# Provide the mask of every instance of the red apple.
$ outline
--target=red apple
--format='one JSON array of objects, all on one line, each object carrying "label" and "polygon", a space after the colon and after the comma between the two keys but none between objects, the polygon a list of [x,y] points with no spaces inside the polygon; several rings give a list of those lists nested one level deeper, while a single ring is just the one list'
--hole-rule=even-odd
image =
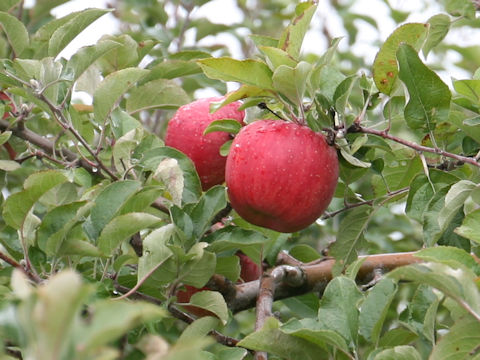
[{"label": "red apple", "polygon": [[236,256],[239,256],[241,270],[240,277],[240,282],[248,282],[253,281],[259,279],[262,273],[261,267],[257,264],[250,258],[241,251],[237,251]]},{"label": "red apple", "polygon": [[[10,98],[5,92],[1,91],[0,92],[0,102],[1,102],[7,106],[11,107],[13,111],[15,111],[15,107]],[[8,142],[3,144],[4,147],[8,153],[11,160],[15,159],[17,155],[15,151],[11,145]],[[3,115],[2,119],[4,120],[11,116],[10,115],[10,114],[7,110]]]},{"label": "red apple", "polygon": [[[184,285],[184,289],[178,290],[176,293],[177,298],[177,302],[182,303],[189,303],[191,296],[198,292],[206,290],[210,290],[206,287],[200,289],[189,285]],[[210,316],[215,316],[214,314],[207,310],[195,306],[187,305],[182,306],[189,312],[199,317]]]},{"label": "red apple", "polygon": [[239,111],[240,102],[234,102],[223,107],[214,113],[210,113],[210,103],[224,101],[224,97],[212,97],[197,100],[189,104],[180,107],[168,124],[165,140],[165,145],[175,148],[188,156],[193,162],[200,178],[203,190],[207,190],[213,186],[224,183],[226,157],[220,155],[219,151],[221,146],[230,139],[230,135],[225,132],[215,132],[203,135],[204,131],[212,121],[224,119],[233,119],[243,124],[244,111]]},{"label": "red apple", "polygon": [[337,156],[335,148],[328,145],[323,135],[313,131],[308,127],[280,120],[258,120],[244,127],[235,138],[227,158],[226,171],[226,183],[231,204],[234,210],[243,218],[253,224],[279,231],[288,233],[302,230],[320,217],[331,201],[337,184],[339,169]]}]

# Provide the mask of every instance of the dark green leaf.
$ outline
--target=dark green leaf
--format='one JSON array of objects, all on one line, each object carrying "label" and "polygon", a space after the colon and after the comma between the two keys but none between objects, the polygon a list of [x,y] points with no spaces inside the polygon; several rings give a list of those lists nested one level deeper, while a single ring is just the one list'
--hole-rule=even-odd
[{"label": "dark green leaf", "polygon": [[401,44],[398,49],[397,53],[397,57],[399,64],[399,77],[404,82],[407,87],[410,97],[404,112],[405,119],[409,127],[415,130],[420,129],[427,131],[434,131],[437,122],[439,123],[447,120],[449,115],[451,94],[449,88],[440,78],[440,77],[422,63],[414,49],[410,45]]},{"label": "dark green leaf", "polygon": [[362,304],[359,319],[359,333],[368,341],[377,344],[379,339],[382,328],[390,305],[397,291],[397,286],[391,279],[383,279],[378,283],[369,291],[365,300]]}]

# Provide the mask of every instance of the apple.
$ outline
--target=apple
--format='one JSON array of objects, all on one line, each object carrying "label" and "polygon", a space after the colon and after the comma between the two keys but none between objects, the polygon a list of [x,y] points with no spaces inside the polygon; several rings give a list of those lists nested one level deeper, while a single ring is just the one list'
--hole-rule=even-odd
[{"label": "apple", "polygon": [[335,148],[327,143],[323,135],[315,132],[306,126],[280,120],[258,120],[242,128],[233,141],[226,163],[226,182],[229,199],[234,210],[243,218],[252,224],[282,232],[289,233],[301,230],[308,226],[321,216],[331,201],[338,181],[339,168],[337,154]]},{"label": "apple", "polygon": [[262,273],[262,268],[244,253],[240,251],[237,251],[236,256],[239,257],[241,271],[240,276],[240,282],[248,282],[253,281],[259,279]]},{"label": "apple", "polygon": [[[252,260],[247,255],[240,251],[237,251],[235,255],[239,258],[241,269],[239,283],[244,282],[254,281],[259,279],[262,273],[262,269]],[[182,289],[176,291],[176,295],[178,303],[188,303],[192,295],[199,292],[206,290],[211,290],[207,287],[199,288],[194,287],[190,285],[184,285]],[[216,316],[207,310],[195,306],[187,305],[182,306],[189,312],[199,317],[208,316]]]},{"label": "apple", "polygon": [[[201,289],[188,285],[183,285],[184,289],[181,289],[176,292],[177,301],[180,303],[189,303],[190,299],[195,293],[200,292],[206,290],[211,290],[206,287],[200,288]],[[216,316],[209,311],[195,306],[187,305],[182,306],[189,312],[199,317],[210,316]]]},{"label": "apple", "polygon": [[220,131],[203,135],[204,131],[212,121],[224,119],[233,119],[243,124],[244,112],[239,110],[240,102],[231,103],[221,108],[214,113],[210,113],[210,104],[213,102],[220,102],[224,100],[224,97],[211,97],[197,100],[189,104],[180,107],[168,124],[165,140],[165,144],[182,152],[188,156],[193,162],[200,178],[203,191],[207,190],[213,186],[224,183],[226,157],[220,155],[220,147],[227,141],[231,139],[230,134]]},{"label": "apple", "polygon": [[[15,107],[10,98],[5,92],[1,91],[0,92],[0,102],[1,102],[7,106],[10,106],[14,112],[16,111]],[[15,159],[17,155],[16,152],[11,145],[7,142],[3,144],[4,147],[8,153],[11,160]],[[3,115],[2,119],[4,120],[11,116],[10,115],[10,114],[7,110]]]}]

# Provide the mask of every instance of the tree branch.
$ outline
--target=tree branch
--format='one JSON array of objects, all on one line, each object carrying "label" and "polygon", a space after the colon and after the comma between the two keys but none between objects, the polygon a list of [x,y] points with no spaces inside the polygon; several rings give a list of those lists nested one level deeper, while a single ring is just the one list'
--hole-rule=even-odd
[{"label": "tree branch", "polygon": [[390,134],[388,132],[365,127],[364,127],[359,124],[355,123],[346,131],[354,133],[357,132],[378,136],[399,143],[403,145],[411,148],[419,152],[426,152],[436,154],[442,156],[451,158],[459,161],[463,163],[467,163],[475,166],[480,168],[480,163],[473,158],[452,153],[446,151],[442,149],[435,147],[429,147],[418,144],[398,137]]}]

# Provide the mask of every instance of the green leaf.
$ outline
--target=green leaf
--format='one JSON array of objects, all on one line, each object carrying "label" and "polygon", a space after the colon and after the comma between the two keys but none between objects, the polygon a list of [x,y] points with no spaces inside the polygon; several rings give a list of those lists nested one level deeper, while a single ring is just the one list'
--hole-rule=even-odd
[{"label": "green leaf", "polygon": [[101,300],[91,306],[92,318],[89,322],[84,322],[78,330],[77,337],[77,357],[86,359],[90,351],[96,350],[100,347],[111,343],[139,325],[160,320],[166,316],[165,310],[158,306],[140,301],[131,302],[125,301],[113,301],[109,299],[107,300]]},{"label": "green leaf", "polygon": [[378,345],[380,347],[392,347],[396,345],[407,345],[411,343],[419,337],[413,332],[404,328],[400,327],[399,328],[395,328],[388,331],[380,338]]},{"label": "green leaf", "polygon": [[7,171],[5,172],[14,171],[18,169],[22,167],[21,166],[17,161],[9,160],[0,160],[0,170]]},{"label": "green leaf", "polygon": [[162,221],[160,218],[147,213],[129,213],[127,214],[121,215],[114,218],[109,222],[101,232],[100,236],[97,243],[99,248],[104,254],[108,256],[112,254],[113,250],[121,244],[121,242],[129,238],[136,233],[140,231],[158,224]]},{"label": "green leaf", "polygon": [[37,242],[40,249],[50,256],[56,255],[66,238],[68,233],[77,223],[81,221],[91,206],[85,201],[80,201],[78,202],[74,202],[60,206],[54,208],[43,217],[42,222],[37,232]]},{"label": "green leaf", "polygon": [[465,266],[472,271],[477,275],[480,275],[480,266],[470,254],[464,250],[455,247],[447,246],[439,246],[435,247],[423,249],[415,253],[415,257],[421,258],[426,261],[443,263],[453,268],[457,268],[461,266]]},{"label": "green leaf", "polygon": [[35,358],[53,359],[58,356],[62,357],[66,355],[69,345],[71,345],[70,341],[59,341],[59,339],[67,340],[73,336],[78,315],[84,303],[91,292],[91,287],[82,284],[82,279],[80,275],[71,270],[67,269],[49,278],[49,280],[36,290],[36,302],[27,306],[22,306],[18,315],[26,329],[28,328],[35,335],[30,338],[31,342],[29,348],[34,349],[34,353],[30,354]]},{"label": "green leaf", "polygon": [[433,131],[437,122],[442,122],[448,120],[450,105],[451,94],[447,85],[441,80],[439,76],[422,63],[414,49],[410,45],[401,44],[397,52],[397,57],[399,64],[399,77],[404,82],[407,87],[410,97],[404,112],[405,119],[409,127],[415,130],[420,129],[428,131]]},{"label": "green leaf", "polygon": [[142,279],[153,270],[154,272],[150,275],[149,280],[159,285],[168,284],[176,278],[177,274],[177,265],[173,258],[173,253],[166,245],[174,238],[176,231],[174,224],[167,224],[153,231],[143,239],[143,256],[140,257],[138,263],[138,280]]},{"label": "green leaf", "polygon": [[195,306],[206,310],[216,315],[225,326],[228,319],[228,309],[225,301],[223,297],[219,292],[213,291],[209,291],[205,290],[196,293],[191,296],[190,300],[190,304]]},{"label": "green leaf", "polygon": [[474,5],[475,4],[468,0],[444,0],[446,11],[450,14],[454,16],[461,17],[465,17],[468,19],[475,19],[475,12],[476,10]]},{"label": "green leaf", "polygon": [[266,64],[260,61],[248,59],[246,60],[238,60],[224,57],[222,58],[212,58],[199,60],[198,62],[205,74],[209,78],[226,81],[234,81],[249,85],[255,86],[264,89],[273,90],[272,77],[272,72]]},{"label": "green leaf", "polygon": [[466,215],[461,226],[455,229],[455,233],[477,243],[480,243],[480,209],[471,212]]},{"label": "green leaf", "polygon": [[140,163],[145,169],[154,172],[156,171],[161,161],[168,158],[172,158],[177,160],[179,165],[183,172],[184,186],[182,196],[183,203],[189,203],[198,202],[202,192],[200,180],[191,159],[181,152],[173,148],[167,147],[156,147],[156,148],[149,150],[144,153]]},{"label": "green leaf", "polygon": [[298,4],[295,11],[295,16],[281,35],[278,43],[278,47],[285,51],[296,60],[300,57],[300,52],[304,37],[309,28],[311,20],[317,8],[317,4],[312,1],[309,1]]},{"label": "green leaf", "polygon": [[127,111],[131,114],[146,110],[157,109],[175,109],[191,101],[184,89],[173,80],[159,79],[148,82],[141,86],[136,87],[131,91],[130,95],[127,99],[126,105]]},{"label": "green leaf", "polygon": [[188,326],[187,326],[178,339],[176,343],[176,346],[184,344],[188,344],[190,341],[194,341],[197,338],[207,336],[211,330],[215,329],[218,325],[220,319],[210,316],[206,316],[196,320]]},{"label": "green leaf", "polygon": [[96,239],[105,226],[110,222],[119,211],[126,201],[136,192],[140,189],[142,183],[132,180],[125,180],[123,181],[118,181],[108,185],[99,193],[95,200],[95,206],[92,208],[90,216],[85,225],[85,229],[87,233],[92,240]]},{"label": "green leaf", "polygon": [[239,122],[235,120],[231,119],[225,119],[221,120],[216,120],[210,123],[206,129],[204,131],[203,135],[210,134],[208,133],[219,131],[227,132],[233,134],[237,134],[240,130],[242,128],[242,124]]},{"label": "green leaf", "polygon": [[398,73],[398,67],[396,54],[400,44],[408,44],[412,46],[416,49],[420,49],[427,33],[427,29],[426,24],[418,23],[411,23],[400,26],[390,35],[377,54],[373,66],[373,75],[376,86],[382,92],[388,95],[392,92]]},{"label": "green leaf", "polygon": [[322,329],[319,323],[311,319],[302,319],[300,320],[292,319],[281,327],[281,331],[286,334],[301,338],[310,342],[322,348],[326,348],[326,345],[332,345],[348,355],[349,351],[349,348],[343,337],[335,331]]},{"label": "green leaf", "polygon": [[[454,88],[458,93],[466,97],[471,100],[476,104],[480,104],[480,80],[457,80],[453,82]],[[474,122],[474,118],[465,120],[465,124],[470,125],[475,125],[470,123]]]},{"label": "green leaf", "polygon": [[427,21],[429,25],[428,34],[427,38],[423,47],[423,53],[426,58],[428,53],[443,40],[448,33],[450,29],[451,22],[450,17],[444,14],[438,14],[433,16]]},{"label": "green leaf", "polygon": [[280,358],[310,360],[318,360],[324,353],[323,349],[313,343],[302,338],[286,334],[279,329],[280,324],[275,318],[271,317],[267,319],[263,328],[247,336],[236,345],[242,347],[252,350],[259,351],[265,351]]},{"label": "green leaf", "polygon": [[16,55],[16,56],[20,56],[24,49],[29,46],[29,35],[27,30],[22,22],[15,17],[5,12],[0,12],[0,27],[5,33],[7,37],[9,43]]},{"label": "green leaf", "polygon": [[288,98],[292,103],[298,106],[301,106],[312,70],[312,65],[304,61],[299,62],[295,68],[290,67],[286,65],[281,65],[275,69],[272,79],[274,88],[281,94]]},{"label": "green leaf", "polygon": [[184,181],[183,172],[177,160],[170,158],[166,158],[160,162],[153,176],[164,184],[170,196],[171,201],[177,206],[181,206],[181,203],[184,186]]},{"label": "green leaf", "polygon": [[40,198],[44,194],[56,186],[69,180],[67,178],[62,172],[54,170],[48,170],[35,173],[29,176],[24,183],[24,190],[9,196],[6,201],[4,206],[3,213],[4,221],[10,226],[16,229],[20,229],[22,226],[28,214],[34,205]]},{"label": "green leaf", "polygon": [[369,291],[365,300],[362,304],[359,319],[359,333],[368,341],[377,344],[379,339],[382,328],[390,305],[397,291],[397,285],[390,279],[387,278],[382,280],[378,283]]},{"label": "green leaf", "polygon": [[402,346],[397,346],[393,348],[384,350],[378,353],[372,360],[422,360],[422,358],[418,352],[415,348],[411,346],[401,345]]},{"label": "green leaf", "polygon": [[434,347],[429,359],[434,360],[441,360],[445,359],[454,360],[460,360],[474,358],[473,356],[478,353],[478,346],[480,342],[480,322],[476,319],[470,316],[467,316],[455,322],[453,326],[449,329],[448,333],[443,336]]},{"label": "green leaf", "polygon": [[104,123],[114,108],[116,104],[123,94],[128,91],[130,87],[134,86],[136,81],[137,81],[149,71],[138,68],[126,68],[113,73],[107,76],[99,85],[95,92],[93,101],[95,118],[98,123]]},{"label": "green leaf", "polygon": [[270,36],[255,34],[251,34],[247,36],[254,42],[257,47],[263,46],[274,47],[278,47],[278,44],[279,40]]},{"label": "green leaf", "polygon": [[214,273],[216,266],[216,255],[203,249],[208,245],[205,243],[201,242],[194,245],[187,254],[187,257],[193,257],[185,263],[183,265],[180,269],[179,278],[181,278],[183,283],[193,286],[197,288],[202,288],[208,281]]},{"label": "green leaf", "polygon": [[10,131],[4,131],[0,133],[0,145],[2,145],[7,142],[10,138],[12,134],[12,132]]},{"label": "green leaf", "polygon": [[4,0],[0,5],[0,11],[4,11],[7,12],[12,9],[15,5],[19,3],[22,0]]},{"label": "green leaf", "polygon": [[[113,41],[122,45],[105,54],[100,58],[98,60],[96,64],[104,75],[109,74],[119,70],[131,67],[137,67],[140,60],[139,57],[139,45],[129,34],[123,34],[119,35],[106,35],[102,36],[98,43],[105,41]],[[150,71],[148,75],[150,75]]]},{"label": "green leaf", "polygon": [[50,37],[48,49],[48,56],[55,57],[78,35],[87,27],[96,20],[112,10],[104,9],[95,9],[91,8],[78,12],[74,13],[75,15],[70,14],[69,20],[56,29]]},{"label": "green leaf", "polygon": [[342,220],[339,226],[339,229],[336,240],[330,248],[329,255],[332,256],[336,259],[336,264],[337,270],[343,268],[356,259],[357,255],[357,250],[363,237],[363,234],[366,229],[372,214],[372,208],[365,206],[361,206],[349,211],[347,215]]},{"label": "green leaf", "polygon": [[357,303],[364,297],[358,289],[355,281],[345,277],[339,276],[330,281],[327,286],[320,302],[320,307],[318,313],[318,319],[322,328],[335,331],[340,334],[346,340],[349,347],[353,347],[357,341],[357,337],[359,321],[359,312],[357,308]]},{"label": "green leaf", "polygon": [[190,213],[194,226],[194,233],[197,238],[201,236],[207,231],[211,224],[211,222],[218,212],[226,207],[227,203],[225,187],[218,185],[211,188],[205,193],[202,196],[197,204],[195,205]]},{"label": "green leaf", "polygon": [[72,74],[72,81],[76,81],[92,64],[102,56],[116,48],[122,45],[117,42],[113,41],[101,41],[97,43],[97,44],[80,48],[71,58],[66,65],[65,74]]},{"label": "green leaf", "polygon": [[443,264],[435,263],[428,263],[424,264],[418,264],[401,267],[390,272],[387,276],[397,280],[404,280],[429,285],[437,289],[453,299],[462,306],[477,317],[480,317],[480,293],[475,283],[475,274],[466,268],[459,268],[454,271],[449,267]]},{"label": "green leaf", "polygon": [[454,217],[463,206],[464,206],[465,202],[477,185],[469,180],[461,180],[451,186],[448,192],[445,197],[445,207],[439,212],[438,222],[441,229],[445,229],[447,225],[451,222]]},{"label": "green leaf", "polygon": [[269,46],[258,46],[259,50],[266,56],[267,63],[273,71],[280,66],[283,65],[293,68],[295,68],[297,64],[297,61],[291,57],[288,53],[283,50],[276,47],[276,44],[275,47]]},{"label": "green leaf", "polygon": [[240,276],[241,269],[239,259],[239,257],[235,255],[231,256],[225,257],[217,257],[216,265],[215,274],[219,274],[224,276],[231,281],[234,282],[238,280]]}]

